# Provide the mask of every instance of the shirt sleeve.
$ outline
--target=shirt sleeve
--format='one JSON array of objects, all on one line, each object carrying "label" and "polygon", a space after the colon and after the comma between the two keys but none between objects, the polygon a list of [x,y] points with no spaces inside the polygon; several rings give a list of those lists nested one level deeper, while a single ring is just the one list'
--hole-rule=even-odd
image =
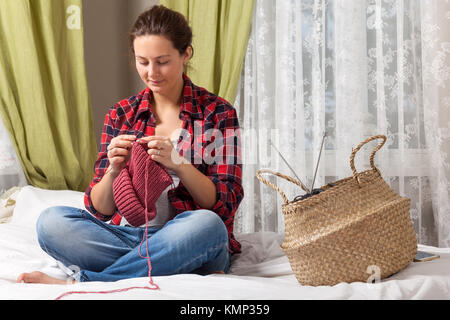
[{"label": "shirt sleeve", "polygon": [[244,191],[242,185],[242,168],[241,145],[241,138],[239,125],[235,109],[231,108],[221,117],[222,119],[218,122],[217,133],[213,142],[214,148],[209,147],[211,157],[215,159],[213,163],[207,167],[207,175],[216,186],[217,200],[212,210],[222,217],[226,224],[233,223],[235,213],[244,196]]},{"label": "shirt sleeve", "polygon": [[109,161],[107,157],[107,147],[114,136],[115,120],[116,111],[113,106],[106,115],[104,123],[98,157],[94,165],[94,176],[90,184],[85,192],[84,199],[84,203],[87,210],[98,219],[102,221],[107,221],[114,217],[118,212],[117,207],[115,214],[111,215],[104,215],[97,211],[92,204],[91,195],[92,188],[101,180],[105,173],[109,165]]}]

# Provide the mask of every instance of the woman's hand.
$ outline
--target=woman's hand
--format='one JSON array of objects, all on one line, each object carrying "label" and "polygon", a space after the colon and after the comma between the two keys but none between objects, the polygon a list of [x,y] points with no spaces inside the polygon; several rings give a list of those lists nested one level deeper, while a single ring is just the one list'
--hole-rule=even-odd
[{"label": "woman's hand", "polygon": [[110,165],[109,170],[114,174],[119,174],[121,170],[125,167],[131,156],[131,152],[130,152],[132,145],[136,139],[136,136],[132,135],[119,135],[111,140],[111,141],[107,148],[107,155]]},{"label": "woman's hand", "polygon": [[137,140],[136,143],[146,143],[149,149],[147,154],[150,154],[152,159],[164,165],[165,167],[174,171],[180,179],[184,186],[193,198],[202,208],[211,209],[216,202],[216,186],[211,180],[196,168],[186,159],[179,154],[173,146],[169,138],[160,136],[149,136]]},{"label": "woman's hand", "polygon": [[112,215],[115,213],[116,209],[113,192],[113,183],[115,179],[119,174],[121,170],[125,167],[131,156],[131,148],[137,137],[133,135],[120,135],[111,139],[111,140],[107,148],[107,157],[110,163],[110,164],[106,172],[98,183],[93,186],[90,194],[92,203],[95,209],[104,215]]},{"label": "woman's hand", "polygon": [[176,172],[178,172],[182,165],[189,162],[183,157],[179,155],[179,154],[173,146],[172,143],[168,137],[160,136],[148,136],[139,139],[135,142],[147,144],[148,148],[148,153],[153,160]]}]

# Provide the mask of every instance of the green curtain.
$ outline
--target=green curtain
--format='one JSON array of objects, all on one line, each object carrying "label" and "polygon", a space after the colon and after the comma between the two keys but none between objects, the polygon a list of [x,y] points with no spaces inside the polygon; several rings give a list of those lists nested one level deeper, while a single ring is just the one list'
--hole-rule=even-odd
[{"label": "green curtain", "polygon": [[167,7],[182,13],[188,21],[193,31],[193,39],[194,55],[191,61],[191,67],[187,73],[194,83],[201,86],[233,103],[236,95],[236,91],[240,76],[249,36],[253,12],[254,0],[160,0],[159,2]]},{"label": "green curtain", "polygon": [[12,140],[28,181],[33,186],[48,189],[66,189],[84,191],[93,175],[93,165],[97,155],[97,150],[93,126],[92,111],[88,91],[84,61],[82,11],[82,0],[0,0],[0,114]]}]

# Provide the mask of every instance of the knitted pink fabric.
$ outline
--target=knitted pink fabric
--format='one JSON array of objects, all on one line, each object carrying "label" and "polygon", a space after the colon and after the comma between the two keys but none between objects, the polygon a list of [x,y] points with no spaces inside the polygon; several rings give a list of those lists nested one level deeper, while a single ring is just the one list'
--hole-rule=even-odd
[{"label": "knitted pink fabric", "polygon": [[152,160],[145,146],[139,143],[133,143],[131,158],[128,164],[120,173],[113,183],[113,194],[115,202],[120,212],[132,226],[140,226],[146,222],[145,213],[147,213],[147,221],[151,220],[157,215],[155,204],[161,194],[173,181],[171,176],[163,166]]}]

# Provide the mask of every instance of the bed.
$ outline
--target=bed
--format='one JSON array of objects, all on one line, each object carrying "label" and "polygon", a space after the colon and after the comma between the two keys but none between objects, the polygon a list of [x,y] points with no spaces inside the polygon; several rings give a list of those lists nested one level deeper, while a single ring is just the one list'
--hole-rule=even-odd
[{"label": "bed", "polygon": [[103,294],[90,293],[66,295],[63,299],[109,299],[190,300],[281,300],[304,299],[378,299],[450,299],[450,248],[437,248],[419,244],[419,249],[440,255],[439,259],[427,262],[414,262],[398,273],[377,283],[341,283],[334,286],[323,286],[317,287],[303,286],[298,283],[290,267],[288,260],[279,247],[283,239],[283,235],[272,232],[260,232],[235,235],[242,245],[242,253],[233,256],[230,274],[215,274],[204,276],[189,274],[155,277],[153,279],[160,289],[156,290],[133,289],[126,291],[119,291],[123,289],[148,285],[148,277],[136,278],[106,283],[100,282],[78,283],[74,285],[53,285],[16,283],[16,279],[20,273],[38,270],[61,279],[67,279],[67,275],[54,259],[41,250],[37,242],[35,226],[39,213],[47,207],[55,205],[66,205],[83,208],[83,193],[65,190],[53,191],[26,186],[18,192],[13,214],[9,222],[0,224],[0,299],[54,299],[69,291],[104,291],[117,290],[118,292]]}]

